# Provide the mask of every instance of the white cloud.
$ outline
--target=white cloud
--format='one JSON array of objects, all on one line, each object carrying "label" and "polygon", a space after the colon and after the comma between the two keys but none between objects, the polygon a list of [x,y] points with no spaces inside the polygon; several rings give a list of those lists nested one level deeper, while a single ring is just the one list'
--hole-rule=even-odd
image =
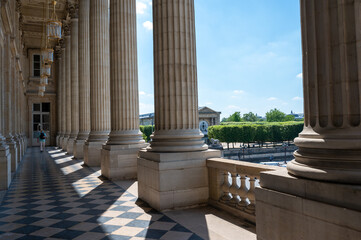
[{"label": "white cloud", "polygon": [[147,29],[148,30],[152,30],[153,28],[153,23],[151,21],[147,21],[143,23],[143,27]]},{"label": "white cloud", "polygon": [[243,94],[246,93],[242,90],[234,90],[233,92],[236,94]]},{"label": "white cloud", "polygon": [[303,79],[303,73],[299,73],[296,77],[299,79]]},{"label": "white cloud", "polygon": [[142,114],[153,113],[154,111],[154,105],[152,104],[144,103],[140,102],[139,104],[139,108],[140,114]]},{"label": "white cloud", "polygon": [[138,1],[136,3],[136,10],[137,14],[144,14],[147,8],[147,6],[144,2]]},{"label": "white cloud", "polygon": [[231,105],[227,106],[227,109],[240,110],[240,107],[234,105]]},{"label": "white cloud", "polygon": [[303,98],[301,97],[295,96],[297,97],[292,98],[293,101],[303,101]]},{"label": "white cloud", "polygon": [[268,101],[273,101],[278,100],[278,99],[274,97],[271,97],[266,100]]},{"label": "white cloud", "polygon": [[139,96],[152,97],[153,97],[153,94],[150,94],[143,91],[139,91]]}]

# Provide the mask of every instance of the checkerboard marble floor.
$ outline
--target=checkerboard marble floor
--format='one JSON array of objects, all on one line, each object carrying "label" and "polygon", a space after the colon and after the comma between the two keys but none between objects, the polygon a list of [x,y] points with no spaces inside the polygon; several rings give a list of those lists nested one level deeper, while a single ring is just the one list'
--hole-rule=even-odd
[{"label": "checkerboard marble floor", "polygon": [[27,152],[3,201],[0,206],[0,239],[29,239],[33,240],[42,239],[74,239],[78,240],[119,239],[123,240],[154,239],[196,240],[202,238],[185,227],[163,214],[151,208],[145,203],[139,200],[133,195],[114,183],[100,178],[99,173],[89,168],[82,166],[83,161],[75,160],[54,148],[48,148],[46,152],[40,153],[38,148],[30,148]]}]

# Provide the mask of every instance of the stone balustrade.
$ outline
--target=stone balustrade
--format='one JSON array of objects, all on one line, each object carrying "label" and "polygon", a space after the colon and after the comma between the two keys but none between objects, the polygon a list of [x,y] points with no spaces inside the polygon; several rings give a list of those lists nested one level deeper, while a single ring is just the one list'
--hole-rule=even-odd
[{"label": "stone balustrade", "polygon": [[280,167],[262,165],[246,162],[217,158],[211,158],[207,160],[207,164],[209,177],[209,203],[210,205],[228,212],[236,216],[255,224],[256,220],[255,213],[256,206],[255,189],[259,184],[260,172],[267,171],[271,171],[279,169]]}]

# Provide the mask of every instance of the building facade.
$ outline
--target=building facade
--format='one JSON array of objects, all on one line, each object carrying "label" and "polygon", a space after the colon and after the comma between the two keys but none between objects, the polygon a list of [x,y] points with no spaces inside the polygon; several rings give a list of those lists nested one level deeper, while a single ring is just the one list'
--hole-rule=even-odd
[{"label": "building facade", "polygon": [[[208,126],[219,125],[220,123],[220,116],[221,112],[217,112],[212,109],[208,107],[199,107],[198,112],[199,118],[199,122],[206,121],[208,125]],[[148,114],[143,114],[139,116],[140,124],[141,125],[154,125],[154,113],[150,113]]]}]

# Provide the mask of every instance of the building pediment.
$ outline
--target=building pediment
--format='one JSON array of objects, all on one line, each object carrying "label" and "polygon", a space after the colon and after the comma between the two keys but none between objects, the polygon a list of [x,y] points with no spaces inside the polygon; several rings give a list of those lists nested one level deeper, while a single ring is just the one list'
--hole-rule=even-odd
[{"label": "building pediment", "polygon": [[205,106],[206,107],[199,107],[199,113],[212,114],[217,114],[221,112],[218,112],[210,108]]}]

